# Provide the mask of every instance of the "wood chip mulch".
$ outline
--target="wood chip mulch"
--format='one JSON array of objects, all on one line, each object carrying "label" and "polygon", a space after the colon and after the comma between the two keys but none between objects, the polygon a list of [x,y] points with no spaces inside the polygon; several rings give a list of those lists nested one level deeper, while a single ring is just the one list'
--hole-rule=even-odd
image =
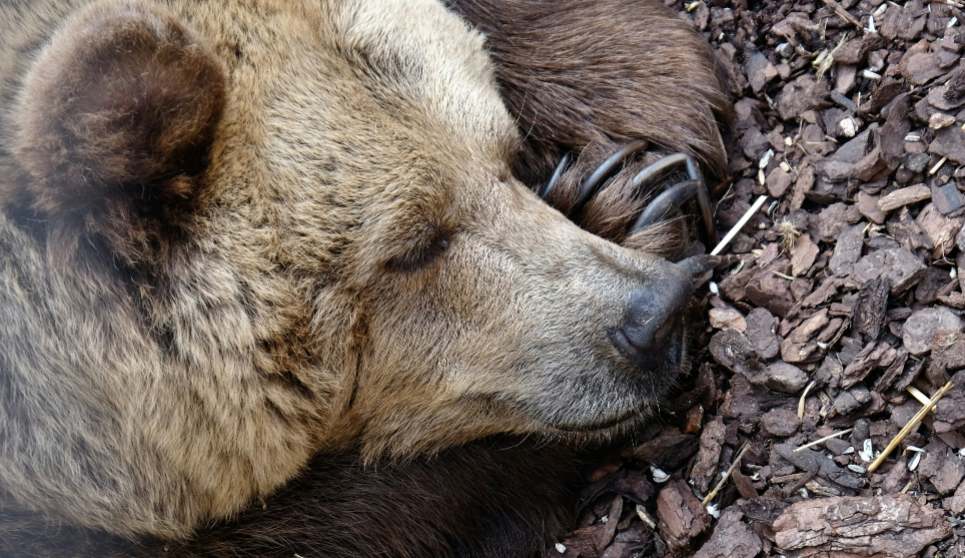
[{"label": "wood chip mulch", "polygon": [[772,556],[838,558],[965,557],[965,222],[965,4],[960,1],[817,0],[809,2],[696,0],[670,3],[712,43],[737,100],[729,180],[718,190],[717,218],[722,231],[732,227],[762,194],[768,200],[723,253],[739,258],[701,289],[706,326],[693,369],[655,423],[622,457],[596,471],[577,530],[547,550],[546,556],[598,558],[646,557],[749,558]]}]

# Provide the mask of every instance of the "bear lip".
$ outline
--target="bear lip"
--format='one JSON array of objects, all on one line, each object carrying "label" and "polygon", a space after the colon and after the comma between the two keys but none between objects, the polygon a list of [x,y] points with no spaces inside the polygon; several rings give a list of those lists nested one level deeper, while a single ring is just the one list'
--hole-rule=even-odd
[{"label": "bear lip", "polygon": [[642,410],[638,409],[633,409],[611,419],[606,419],[602,421],[577,425],[562,425],[564,424],[551,425],[555,429],[565,432],[583,433],[605,431],[635,420],[642,420],[644,417]]}]

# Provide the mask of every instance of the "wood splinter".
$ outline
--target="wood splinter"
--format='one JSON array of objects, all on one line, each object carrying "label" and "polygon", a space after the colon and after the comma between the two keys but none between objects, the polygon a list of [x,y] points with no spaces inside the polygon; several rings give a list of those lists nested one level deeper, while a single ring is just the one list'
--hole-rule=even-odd
[{"label": "wood splinter", "polygon": [[[905,390],[923,405],[927,405],[932,401],[925,394],[913,386],[908,386]],[[933,408],[931,412],[934,413],[937,411]]]}]

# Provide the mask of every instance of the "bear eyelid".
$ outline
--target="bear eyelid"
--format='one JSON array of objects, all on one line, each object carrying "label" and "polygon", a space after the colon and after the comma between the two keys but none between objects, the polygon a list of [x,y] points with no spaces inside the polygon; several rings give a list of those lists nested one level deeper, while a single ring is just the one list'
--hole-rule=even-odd
[{"label": "bear eyelid", "polygon": [[406,253],[386,260],[385,266],[388,270],[403,273],[410,273],[428,266],[446,252],[450,246],[453,233],[448,230],[438,230],[425,242],[421,242]]}]

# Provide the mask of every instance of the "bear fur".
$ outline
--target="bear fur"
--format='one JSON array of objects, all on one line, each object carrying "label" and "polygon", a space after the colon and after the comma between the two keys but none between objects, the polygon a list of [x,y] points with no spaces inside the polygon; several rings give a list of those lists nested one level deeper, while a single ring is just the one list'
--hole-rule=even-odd
[{"label": "bear fur", "polygon": [[[0,91],[6,106],[0,127],[0,458],[0,548],[11,554],[49,554],[50,548],[123,555],[166,548],[177,555],[317,553],[326,556],[508,556],[535,551],[564,524],[585,448],[617,439],[639,425],[670,385],[683,357],[677,340],[643,370],[612,347],[605,332],[621,322],[630,297],[644,288],[656,298],[690,277],[655,254],[619,246],[580,228],[532,194],[564,151],[581,154],[551,201],[566,213],[580,177],[619,143],[642,138],[658,148],[691,152],[713,170],[724,168],[715,117],[727,115],[707,46],[653,1],[566,2],[567,7],[509,2],[406,0],[328,2],[141,0],[86,1],[44,0],[0,4]],[[641,201],[625,186],[636,159],[575,219],[591,231],[639,248],[657,235],[620,236]],[[386,525],[399,523],[383,541],[358,525]],[[615,12],[625,32],[610,35]]]}]

